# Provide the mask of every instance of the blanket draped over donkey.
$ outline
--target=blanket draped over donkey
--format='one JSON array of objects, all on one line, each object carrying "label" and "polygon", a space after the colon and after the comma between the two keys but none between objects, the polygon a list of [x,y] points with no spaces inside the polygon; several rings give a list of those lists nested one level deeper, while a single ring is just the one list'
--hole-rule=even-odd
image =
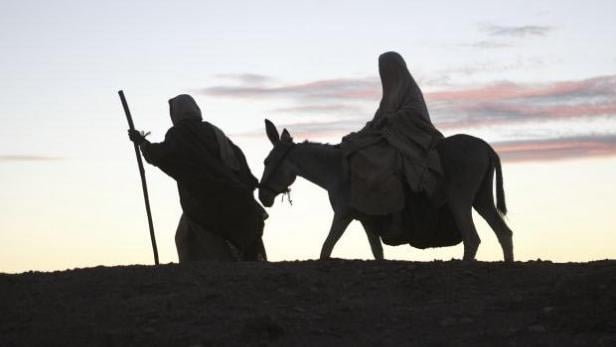
[{"label": "blanket draped over donkey", "polygon": [[226,244],[228,240],[240,253],[240,258],[246,260],[255,260],[266,257],[261,238],[263,229],[264,211],[254,199],[253,193],[259,183],[250,171],[242,151],[227,138],[222,131],[210,123],[202,121],[201,112],[193,98],[188,95],[180,95],[168,101],[173,127],[169,129],[163,142],[157,143],[142,142],[140,146],[146,161],[158,167],[177,181],[181,205],[184,213],[179,224],[176,239],[180,261],[213,259],[220,260],[232,260],[233,254]]}]

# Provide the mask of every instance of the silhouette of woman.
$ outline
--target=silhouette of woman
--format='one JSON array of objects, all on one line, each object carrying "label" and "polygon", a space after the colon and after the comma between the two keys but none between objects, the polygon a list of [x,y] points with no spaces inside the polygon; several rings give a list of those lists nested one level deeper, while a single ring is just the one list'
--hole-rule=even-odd
[{"label": "silhouette of woman", "polygon": [[345,156],[350,174],[351,196],[351,206],[366,214],[375,215],[386,215],[398,213],[404,208],[406,187],[417,193],[425,193],[435,207],[441,206],[444,201],[439,192],[438,186],[442,173],[439,157],[434,147],[443,136],[432,124],[422,92],[408,70],[404,60],[397,52],[386,52],[379,57],[379,70],[382,86],[382,98],[373,119],[361,130],[344,137],[340,146]]}]

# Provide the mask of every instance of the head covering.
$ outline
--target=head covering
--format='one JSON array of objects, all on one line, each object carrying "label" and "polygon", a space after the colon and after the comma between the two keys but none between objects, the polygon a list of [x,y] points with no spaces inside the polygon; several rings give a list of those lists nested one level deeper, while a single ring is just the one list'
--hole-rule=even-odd
[{"label": "head covering", "polygon": [[429,121],[430,119],[423,95],[420,89],[408,70],[405,62],[401,55],[395,52],[386,52],[379,56],[379,72],[382,84],[382,97],[377,114],[397,112],[402,109],[406,109],[418,114],[425,119]]},{"label": "head covering", "polygon": [[169,100],[170,114],[173,125],[177,125],[180,121],[187,120],[195,120],[202,121],[202,116],[201,111],[199,107],[193,98],[189,95],[185,94],[181,94]]}]

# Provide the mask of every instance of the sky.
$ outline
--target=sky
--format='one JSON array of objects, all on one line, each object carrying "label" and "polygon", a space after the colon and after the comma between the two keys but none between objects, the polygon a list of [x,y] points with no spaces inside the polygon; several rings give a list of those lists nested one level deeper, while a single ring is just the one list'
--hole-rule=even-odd
[{"label": "sky", "polygon": [[[263,128],[264,117],[289,130],[295,139],[338,143],[343,135],[360,128],[374,115],[380,96],[377,61],[380,53],[393,50],[401,54],[424,92],[433,122],[446,135],[465,133],[480,137],[492,144],[502,157],[505,189],[509,211],[507,221],[514,232],[515,255],[518,260],[544,259],[561,262],[616,258],[616,181],[616,26],[614,1],[336,1],[56,1],[2,0],[0,8],[0,272],[47,271],[102,265],[151,264],[153,260],[137,167],[117,91],[124,89],[137,127],[151,132],[150,141],[161,141],[170,125],[167,100],[181,92],[193,95],[203,110],[204,118],[220,127],[244,150],[255,177],[262,175],[262,162],[271,147]],[[277,201],[266,224],[264,239],[270,260],[316,259],[333,217],[325,191],[301,179],[292,186],[293,205]],[[181,211],[174,181],[150,165],[146,170],[161,263],[178,262],[173,238]],[[334,258],[371,259],[367,239],[357,222],[351,225],[334,250]],[[425,250],[402,246],[385,248],[385,258],[421,261],[462,257],[462,246]],[[475,216],[481,243],[477,259],[491,261],[503,259],[495,236],[479,216]]]}]

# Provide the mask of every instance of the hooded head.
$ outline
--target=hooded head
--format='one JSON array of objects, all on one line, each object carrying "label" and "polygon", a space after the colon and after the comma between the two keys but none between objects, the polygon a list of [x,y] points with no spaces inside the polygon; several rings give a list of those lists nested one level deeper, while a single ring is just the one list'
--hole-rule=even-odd
[{"label": "hooded head", "polygon": [[193,98],[189,95],[185,94],[181,94],[169,100],[170,114],[173,125],[177,125],[180,121],[187,120],[195,120],[202,121],[202,116],[201,111],[199,107]]},{"label": "hooded head", "polygon": [[395,112],[403,108],[413,108],[423,116],[429,119],[427,108],[422,93],[409,71],[404,60],[401,55],[395,52],[386,52],[379,56],[379,72],[382,84],[382,97],[378,112]]}]

